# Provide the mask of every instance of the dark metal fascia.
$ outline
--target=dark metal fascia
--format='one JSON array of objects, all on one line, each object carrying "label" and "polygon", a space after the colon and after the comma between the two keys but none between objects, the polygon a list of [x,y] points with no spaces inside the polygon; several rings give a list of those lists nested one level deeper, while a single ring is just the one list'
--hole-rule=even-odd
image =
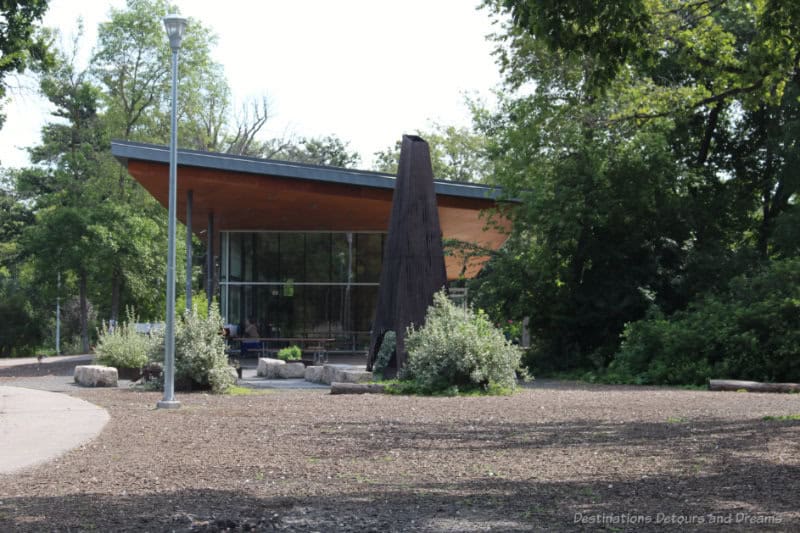
[{"label": "dark metal fascia", "polygon": [[[199,151],[178,149],[178,165],[220,170],[309,180],[394,190],[396,177],[376,172],[304,164]],[[130,159],[169,164],[169,151],[167,146],[114,140],[111,144],[111,152],[125,167]],[[435,193],[447,196],[494,200],[502,198],[502,189],[480,185],[434,180]]]}]

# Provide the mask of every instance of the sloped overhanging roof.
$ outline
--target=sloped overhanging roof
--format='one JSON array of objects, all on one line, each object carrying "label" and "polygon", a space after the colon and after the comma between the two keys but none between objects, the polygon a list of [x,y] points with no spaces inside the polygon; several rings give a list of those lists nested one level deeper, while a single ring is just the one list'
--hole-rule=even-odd
[{"label": "sloped overhanging roof", "polygon": [[[198,234],[207,228],[208,213],[214,213],[215,230],[328,231],[387,231],[395,180],[393,176],[372,172],[186,150],[178,150],[177,217],[185,224],[187,191],[192,190],[193,202],[192,231]],[[444,238],[465,241],[496,251],[505,240],[511,223],[505,218],[496,219],[501,229],[487,227],[483,210],[495,208],[501,191],[490,187],[437,180],[435,184],[441,229]],[[166,208],[168,201],[169,149],[165,146],[113,141],[111,150],[133,177]],[[448,279],[455,279],[463,271],[468,278],[476,275],[487,258],[472,258],[465,268],[461,258],[447,257]]]}]

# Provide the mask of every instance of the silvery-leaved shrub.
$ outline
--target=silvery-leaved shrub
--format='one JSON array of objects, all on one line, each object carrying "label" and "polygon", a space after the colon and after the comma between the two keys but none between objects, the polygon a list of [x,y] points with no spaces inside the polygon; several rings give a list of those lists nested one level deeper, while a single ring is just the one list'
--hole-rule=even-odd
[{"label": "silvery-leaved shrub", "polygon": [[385,371],[396,348],[396,332],[389,330],[385,332],[373,366],[373,374],[381,374]]},{"label": "silvery-leaved shrub", "polygon": [[149,355],[153,348],[154,341],[149,335],[137,333],[135,327],[137,316],[132,308],[126,308],[126,320],[112,327],[104,321],[98,331],[98,340],[95,348],[97,364],[120,368],[140,368],[147,364]]},{"label": "silvery-leaved shrub", "polygon": [[[175,324],[175,381],[189,380],[201,387],[210,386],[213,392],[224,392],[235,383],[235,374],[230,373],[228,361],[225,351],[225,343],[221,334],[223,323],[216,303],[212,303],[206,317],[202,316],[195,304],[191,311],[185,311],[181,317]],[[163,362],[163,331],[162,333],[161,348],[156,359]]]},{"label": "silvery-leaved shrub", "polygon": [[487,391],[513,390],[516,385],[516,374],[520,367],[521,351],[506,339],[502,332],[494,326],[483,312],[457,307],[447,297],[443,290],[434,295],[433,305],[428,308],[425,325],[418,329],[408,328],[405,344],[408,351],[407,377],[413,380],[421,391],[429,393],[476,389]]}]

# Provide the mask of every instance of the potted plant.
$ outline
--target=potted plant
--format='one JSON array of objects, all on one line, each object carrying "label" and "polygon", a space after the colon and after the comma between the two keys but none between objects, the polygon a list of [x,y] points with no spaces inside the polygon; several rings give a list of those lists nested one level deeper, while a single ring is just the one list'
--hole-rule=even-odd
[{"label": "potted plant", "polygon": [[288,347],[280,349],[277,354],[277,358],[288,362],[297,362],[301,360],[302,356],[302,352],[301,347],[294,345]]}]

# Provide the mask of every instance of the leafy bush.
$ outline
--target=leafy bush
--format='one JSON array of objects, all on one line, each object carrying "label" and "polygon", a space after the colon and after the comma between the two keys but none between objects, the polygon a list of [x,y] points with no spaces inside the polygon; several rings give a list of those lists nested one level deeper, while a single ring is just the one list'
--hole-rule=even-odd
[{"label": "leafy bush", "polygon": [[0,280],[0,357],[7,357],[21,355],[29,355],[33,353],[36,347],[43,339],[41,332],[37,326],[37,322],[32,305],[26,295],[12,287],[6,291],[4,280]]},{"label": "leafy bush", "polygon": [[291,345],[293,346],[286,347],[279,350],[277,354],[278,358],[285,361],[289,361],[298,360],[302,358],[302,352],[301,348],[295,345]]},{"label": "leafy bush", "polygon": [[[175,338],[175,381],[188,381],[199,387],[210,387],[214,393],[224,392],[235,383],[235,370],[230,367],[225,352],[225,343],[221,334],[223,322],[216,304],[213,302],[207,316],[203,318],[195,305],[191,311],[185,311],[180,319],[176,321]],[[163,342],[163,331],[160,331],[160,349],[156,355],[155,360],[163,362],[164,353]]]},{"label": "leafy bush", "polygon": [[384,333],[381,345],[376,356],[373,368],[373,373],[382,375],[389,363],[391,358],[395,351],[396,347],[396,332],[389,330]]},{"label": "leafy bush", "polygon": [[422,392],[431,393],[480,389],[489,392],[514,389],[516,385],[516,373],[520,368],[521,351],[505,338],[503,332],[494,327],[482,311],[475,312],[457,307],[450,302],[443,290],[434,295],[433,305],[428,308],[425,326],[416,330],[409,328],[406,338],[406,345],[409,355],[406,377],[413,380]]},{"label": "leafy bush", "polygon": [[800,259],[776,261],[755,275],[734,277],[725,293],[708,297],[692,305],[687,311],[679,312],[667,318],[657,312],[651,312],[647,319],[630,324],[625,328],[621,349],[609,367],[608,379],[619,381],[660,384],[704,384],[710,378],[746,379],[764,381],[795,381],[800,379]]},{"label": "leafy bush", "polygon": [[98,339],[95,351],[97,355],[96,359],[98,364],[119,368],[141,368],[147,363],[154,346],[154,340],[148,335],[140,334],[135,331],[135,324],[138,320],[136,315],[132,308],[127,308],[126,313],[127,319],[112,329],[104,320],[98,331]]}]

